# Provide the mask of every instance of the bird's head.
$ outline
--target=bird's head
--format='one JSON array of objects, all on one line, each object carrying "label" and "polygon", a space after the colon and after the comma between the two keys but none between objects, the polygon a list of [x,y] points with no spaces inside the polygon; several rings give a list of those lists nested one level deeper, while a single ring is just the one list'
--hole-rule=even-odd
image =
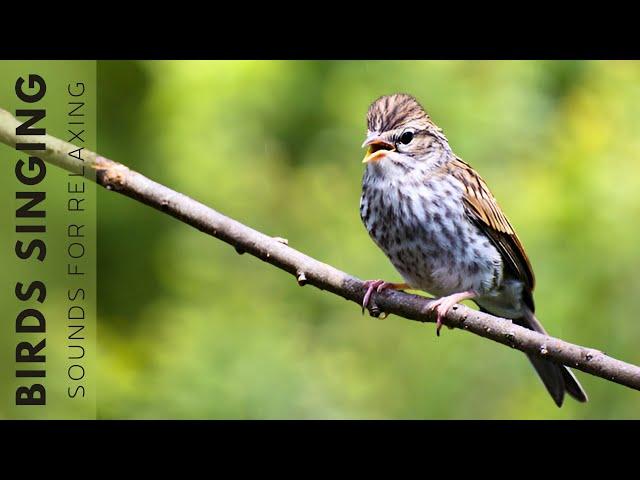
[{"label": "bird's head", "polygon": [[374,101],[369,108],[367,116],[367,136],[362,146],[367,149],[363,162],[374,168],[388,173],[392,171],[405,172],[419,166],[427,168],[443,154],[449,148],[446,138],[442,132],[431,120],[427,113],[414,97],[406,94],[396,94],[381,97]]}]

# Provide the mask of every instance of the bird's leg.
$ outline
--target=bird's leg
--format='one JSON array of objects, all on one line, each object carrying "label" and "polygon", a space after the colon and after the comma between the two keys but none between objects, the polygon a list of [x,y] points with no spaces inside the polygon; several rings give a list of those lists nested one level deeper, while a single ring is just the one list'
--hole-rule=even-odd
[{"label": "bird's leg", "polygon": [[379,293],[386,289],[401,290],[411,288],[405,283],[395,283],[387,282],[379,279],[377,280],[368,280],[364,282],[367,288],[367,292],[365,294],[362,305],[362,312],[363,314],[369,303],[371,297],[374,290]]},{"label": "bird's leg", "polygon": [[475,298],[477,296],[476,292],[470,290],[434,299],[427,308],[428,311],[433,312],[435,311],[437,315],[436,330],[437,336],[440,336],[440,332],[442,325],[442,320],[447,314],[450,309],[456,304],[464,300]]}]

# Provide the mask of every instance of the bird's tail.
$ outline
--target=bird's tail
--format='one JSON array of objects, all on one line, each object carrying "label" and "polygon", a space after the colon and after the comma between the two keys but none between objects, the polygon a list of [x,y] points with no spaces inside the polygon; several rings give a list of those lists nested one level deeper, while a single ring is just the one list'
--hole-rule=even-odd
[{"label": "bird's tail", "polygon": [[[581,385],[568,367],[556,363],[528,353],[527,355],[548,391],[558,407],[562,406],[564,398],[565,392],[580,402],[586,402],[588,399],[587,395]],[[523,317],[518,319],[514,319],[513,322],[519,325],[546,335],[546,331],[530,309],[525,307],[525,312]]]}]

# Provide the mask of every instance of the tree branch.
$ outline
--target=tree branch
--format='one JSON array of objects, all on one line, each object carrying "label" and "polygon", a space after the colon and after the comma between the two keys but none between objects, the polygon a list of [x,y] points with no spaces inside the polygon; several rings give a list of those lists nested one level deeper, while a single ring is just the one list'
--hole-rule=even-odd
[{"label": "tree branch", "polygon": [[[283,239],[268,236],[224,215],[184,195],[155,182],[121,164],[112,161],[87,150],[83,150],[83,161],[67,154],[78,147],[51,136],[37,137],[16,136],[16,128],[20,123],[9,113],[0,108],[0,141],[12,147],[18,142],[44,141],[48,150],[28,152],[68,171],[78,172],[85,168],[95,173],[95,181],[104,187],[144,203],[235,247],[239,253],[248,253],[293,275],[300,285],[308,284],[333,293],[358,304],[362,303],[366,289],[364,282],[333,267],[308,256],[288,246]],[[457,304],[442,322],[449,327],[462,329],[522,351],[534,354],[640,391],[640,367],[610,357],[598,350],[573,344],[520,327],[509,320],[498,318]],[[385,291],[375,296],[375,304],[371,306],[370,313],[376,317],[382,311],[408,319],[423,322],[434,322],[432,316],[425,313],[425,308],[431,301],[425,297],[394,291]],[[87,178],[93,179],[93,175],[85,174]]]}]

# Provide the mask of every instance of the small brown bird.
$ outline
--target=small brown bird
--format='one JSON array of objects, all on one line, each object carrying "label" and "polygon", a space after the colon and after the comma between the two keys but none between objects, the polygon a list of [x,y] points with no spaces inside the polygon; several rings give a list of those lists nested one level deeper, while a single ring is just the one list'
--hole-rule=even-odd
[{"label": "small brown bird", "polygon": [[[359,213],[371,237],[387,256],[406,283],[391,283],[380,280],[367,281],[368,289],[363,302],[363,309],[367,307],[373,292],[391,288],[422,290],[438,297],[429,307],[437,316],[437,331],[439,335],[443,317],[451,307],[462,300],[471,299],[484,311],[500,317],[512,319],[514,323],[541,333],[547,333],[534,315],[534,274],[521,242],[484,181],[472,168],[453,153],[442,130],[436,126],[416,99],[406,93],[380,97],[370,106],[367,117],[368,132],[363,147],[367,147]],[[568,367],[532,355],[527,355],[556,404],[561,407],[566,392],[580,402],[586,402],[588,397]]]}]

